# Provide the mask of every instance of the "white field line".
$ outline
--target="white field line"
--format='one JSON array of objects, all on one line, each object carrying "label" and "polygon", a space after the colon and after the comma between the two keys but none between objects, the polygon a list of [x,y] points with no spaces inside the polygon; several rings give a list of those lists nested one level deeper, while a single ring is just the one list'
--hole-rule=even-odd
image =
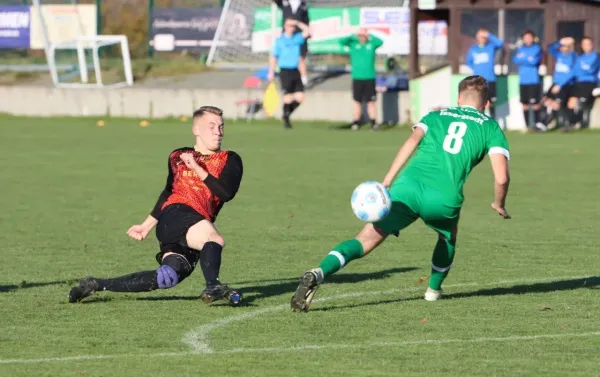
[{"label": "white field line", "polygon": [[[252,318],[273,312],[290,308],[287,304],[265,308],[243,314],[232,316],[203,325],[185,334],[184,342],[192,347],[193,351],[181,352],[172,352],[132,354],[92,355],[85,355],[61,357],[18,359],[0,359],[0,364],[35,364],[60,362],[99,360],[110,359],[137,358],[174,357],[199,356],[209,354],[223,355],[241,353],[265,353],[330,349],[409,346],[414,345],[439,345],[465,343],[481,343],[527,341],[575,337],[579,338],[600,336],[600,332],[543,334],[523,336],[516,335],[504,337],[490,337],[467,339],[445,339],[411,340],[392,342],[376,342],[356,344],[338,344],[308,345],[292,347],[264,348],[238,348],[227,350],[215,351],[210,348],[206,340],[211,331],[217,328],[225,326],[231,323]],[[567,280],[596,278],[599,276],[566,276],[519,280],[505,280],[488,283],[468,283],[449,285],[444,286],[448,288],[471,286],[484,286],[510,284],[540,283],[561,280]],[[403,292],[420,291],[422,287],[413,287],[404,289],[395,289],[371,292],[358,292],[338,295],[314,300],[314,302],[322,302],[340,299],[382,295]]]},{"label": "white field line", "polygon": [[[284,310],[289,308],[289,304],[285,304],[266,308],[247,313],[232,316],[214,321],[208,324],[202,325],[184,335],[183,342],[189,345],[194,351],[202,353],[214,353],[210,347],[207,339],[209,335],[214,329],[226,326],[232,323],[252,318],[276,311]],[[514,284],[539,283],[557,280],[572,280],[576,279],[593,278],[588,276],[580,277],[574,277],[554,277],[534,279],[518,280],[505,280],[487,283],[465,283],[450,285],[445,285],[445,288],[453,288],[471,286],[492,286],[508,284]],[[385,295],[404,292],[421,291],[424,287],[412,287],[408,288],[392,289],[388,290],[371,292],[358,292],[342,294],[334,296],[317,299],[312,302],[322,302],[341,299]]]}]

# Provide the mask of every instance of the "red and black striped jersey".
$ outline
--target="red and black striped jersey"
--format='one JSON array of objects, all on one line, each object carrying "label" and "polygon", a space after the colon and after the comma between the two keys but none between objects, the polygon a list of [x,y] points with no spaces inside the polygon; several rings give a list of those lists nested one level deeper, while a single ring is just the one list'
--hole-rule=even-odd
[{"label": "red and black striped jersey", "polygon": [[[178,203],[187,205],[195,210],[207,219],[213,222],[225,202],[232,200],[238,191],[243,173],[243,165],[240,156],[232,151],[221,151],[214,154],[204,155],[189,147],[184,147],[171,152],[168,163],[169,172],[165,188],[159,197],[155,206],[151,213],[154,218],[158,218],[162,209],[171,204]],[[207,171],[209,175],[204,181],[193,171],[187,167],[180,157],[182,153],[192,152],[196,162]]]}]

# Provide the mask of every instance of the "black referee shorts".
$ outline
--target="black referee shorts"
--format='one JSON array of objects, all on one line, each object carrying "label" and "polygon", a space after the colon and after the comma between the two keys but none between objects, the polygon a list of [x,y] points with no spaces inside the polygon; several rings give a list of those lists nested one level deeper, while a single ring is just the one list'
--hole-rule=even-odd
[{"label": "black referee shorts", "polygon": [[298,69],[287,69],[281,68],[279,73],[281,86],[284,94],[291,94],[299,92],[304,92],[304,85],[303,85],[300,73]]}]

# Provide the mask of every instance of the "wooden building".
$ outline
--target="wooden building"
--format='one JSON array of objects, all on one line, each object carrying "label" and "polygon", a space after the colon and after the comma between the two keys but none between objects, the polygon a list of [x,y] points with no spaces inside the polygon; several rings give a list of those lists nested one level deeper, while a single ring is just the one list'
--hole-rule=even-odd
[{"label": "wooden building", "polygon": [[[589,36],[600,44],[600,0],[427,0],[410,0],[410,6],[411,10],[409,75],[411,79],[417,77],[424,73],[420,68],[418,49],[418,21],[423,20],[446,20],[448,24],[448,60],[451,65],[453,74],[458,73],[465,49],[465,34],[463,20],[464,13],[480,11],[491,11],[497,15],[501,39],[503,27],[511,22],[510,14],[529,12],[534,19],[539,15],[540,23],[544,27],[536,33],[541,36],[540,42],[545,49],[549,43],[566,36],[571,36],[578,40],[585,36]],[[547,73],[552,73],[553,62],[550,56],[546,56]],[[509,54],[505,54],[500,57],[499,65],[509,65]],[[482,23],[476,27],[489,27]]]}]

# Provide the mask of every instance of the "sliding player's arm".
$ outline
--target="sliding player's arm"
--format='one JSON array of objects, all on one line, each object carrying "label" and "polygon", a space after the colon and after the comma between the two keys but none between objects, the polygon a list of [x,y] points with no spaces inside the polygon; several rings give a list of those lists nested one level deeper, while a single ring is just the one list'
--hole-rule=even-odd
[{"label": "sliding player's arm", "polygon": [[[297,27],[301,30],[303,39],[308,39],[307,38],[310,36],[310,30],[308,25],[302,22],[298,21],[295,22],[295,23]],[[304,40],[301,42],[303,43],[304,41]]]},{"label": "sliding player's arm", "polygon": [[168,175],[166,184],[149,216],[140,224],[131,226],[126,233],[127,235],[136,240],[141,241],[145,239],[150,231],[156,226],[158,217],[159,216],[163,205],[171,194],[172,190],[174,176],[170,164],[170,159],[168,165]]},{"label": "sliding player's arm", "polygon": [[239,155],[230,151],[228,159],[219,177],[218,178],[212,175],[196,162],[191,153],[189,154],[185,153],[181,155],[182,159],[188,168],[192,169],[213,193],[216,196],[222,201],[227,202],[234,198],[239,188],[243,173],[243,166],[242,161]]},{"label": "sliding player's arm", "polygon": [[398,173],[405,165],[419,145],[425,134],[426,126],[420,122],[419,124],[413,127],[413,132],[409,138],[404,143],[398,152],[391,166],[382,183],[385,186],[389,188]]},{"label": "sliding player's arm", "polygon": [[491,205],[493,209],[506,219],[511,219],[506,209],[506,201],[510,180],[508,161],[510,158],[508,143],[504,133],[497,124],[491,128],[491,132],[488,143],[488,151],[494,176],[494,201]]}]

